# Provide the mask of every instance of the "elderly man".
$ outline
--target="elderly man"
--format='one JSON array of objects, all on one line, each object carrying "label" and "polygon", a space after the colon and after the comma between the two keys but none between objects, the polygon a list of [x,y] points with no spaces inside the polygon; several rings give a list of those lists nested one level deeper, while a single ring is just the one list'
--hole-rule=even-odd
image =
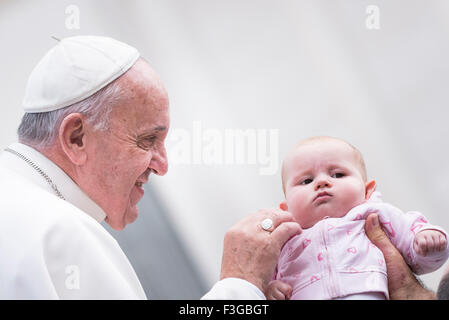
[{"label": "elderly man", "polygon": [[[10,144],[0,156],[0,192],[1,196],[0,225],[0,299],[146,299],[145,294],[131,265],[117,243],[99,223],[104,220],[118,231],[137,218],[137,204],[143,195],[142,184],[147,182],[151,173],[163,175],[168,171],[164,142],[169,127],[168,96],[160,79],[134,48],[110,38],[82,36],[64,39],[48,52],[33,71],[28,82],[24,101],[25,113],[18,130],[19,143]],[[265,209],[248,216],[226,232],[223,251],[221,279],[203,298],[228,299],[264,299],[263,292],[271,278],[282,246],[288,239],[302,231],[290,214],[276,209]],[[383,251],[387,264],[390,294],[392,299],[433,299],[435,294],[425,289],[418,283],[400,255],[380,228],[377,218],[373,215],[366,220],[366,234]],[[449,290],[449,272],[440,284],[437,297],[447,299]]]},{"label": "elderly man", "polygon": [[[167,160],[164,142],[169,126],[168,95],[160,79],[134,48],[110,38],[87,36],[78,36],[62,40],[46,54],[31,73],[27,86],[24,101],[25,114],[18,130],[19,142],[8,146],[0,156],[0,191],[1,197],[0,226],[0,299],[146,299],[145,294],[131,265],[117,243],[99,223],[104,220],[113,228],[119,230],[135,220],[138,214],[137,204],[144,194],[142,184],[147,182],[151,173],[163,176],[167,171]],[[204,298],[221,299],[264,299],[263,292],[273,272],[282,245],[292,236],[300,232],[300,228],[290,214],[274,209],[267,209],[248,216],[227,232],[224,243],[221,279]]]}]

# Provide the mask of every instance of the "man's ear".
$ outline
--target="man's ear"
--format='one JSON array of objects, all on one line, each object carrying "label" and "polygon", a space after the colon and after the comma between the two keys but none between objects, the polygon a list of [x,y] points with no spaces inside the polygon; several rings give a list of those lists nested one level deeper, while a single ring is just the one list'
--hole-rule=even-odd
[{"label": "man's ear", "polygon": [[376,184],[375,180],[370,180],[372,181],[367,182],[365,186],[365,200],[367,200],[371,197],[372,193],[376,190]]},{"label": "man's ear", "polygon": [[86,148],[86,142],[87,138],[86,133],[86,123],[85,119],[83,115],[79,113],[73,113],[64,118],[59,128],[59,140],[62,149],[66,155],[71,161],[74,165],[80,165],[84,164],[87,159]]},{"label": "man's ear", "polygon": [[286,203],[286,201],[282,201],[279,206],[281,210],[286,211],[288,211],[288,207]]}]

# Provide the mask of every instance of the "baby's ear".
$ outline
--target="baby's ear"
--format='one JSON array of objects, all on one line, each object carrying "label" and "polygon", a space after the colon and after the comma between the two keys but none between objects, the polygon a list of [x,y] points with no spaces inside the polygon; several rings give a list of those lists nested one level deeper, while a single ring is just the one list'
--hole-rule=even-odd
[{"label": "baby's ear", "polygon": [[365,200],[367,200],[371,197],[372,193],[376,190],[376,184],[375,180],[370,180],[372,181],[367,182],[365,186]]},{"label": "baby's ear", "polygon": [[279,206],[281,210],[286,211],[288,211],[288,207],[286,203],[286,201],[282,201]]}]

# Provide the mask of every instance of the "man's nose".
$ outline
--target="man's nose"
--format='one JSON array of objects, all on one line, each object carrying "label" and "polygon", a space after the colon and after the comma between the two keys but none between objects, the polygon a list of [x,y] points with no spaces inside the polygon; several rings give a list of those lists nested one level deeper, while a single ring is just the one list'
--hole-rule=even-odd
[{"label": "man's nose", "polygon": [[330,187],[332,186],[330,180],[326,176],[322,175],[323,176],[320,176],[316,179],[315,190],[318,190],[325,187]]},{"label": "man's nose", "polygon": [[166,174],[168,170],[168,161],[165,147],[163,147],[160,151],[154,154],[153,155],[149,168],[156,174],[162,176]]}]

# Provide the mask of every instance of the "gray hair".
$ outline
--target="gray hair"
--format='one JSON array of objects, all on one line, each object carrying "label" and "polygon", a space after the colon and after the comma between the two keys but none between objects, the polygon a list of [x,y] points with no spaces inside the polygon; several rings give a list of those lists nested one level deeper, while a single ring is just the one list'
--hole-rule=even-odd
[{"label": "gray hair", "polygon": [[17,130],[19,141],[35,147],[39,149],[48,147],[54,143],[58,136],[60,126],[64,118],[70,114],[75,113],[79,113],[85,116],[88,124],[93,124],[93,131],[99,130],[104,131],[109,129],[109,115],[113,107],[122,99],[125,91],[120,77],[89,97],[81,101],[66,107],[53,111],[41,113],[25,113]]},{"label": "gray hair", "polygon": [[446,273],[442,278],[438,286],[437,293],[437,299],[440,300],[449,300],[449,273]]}]

